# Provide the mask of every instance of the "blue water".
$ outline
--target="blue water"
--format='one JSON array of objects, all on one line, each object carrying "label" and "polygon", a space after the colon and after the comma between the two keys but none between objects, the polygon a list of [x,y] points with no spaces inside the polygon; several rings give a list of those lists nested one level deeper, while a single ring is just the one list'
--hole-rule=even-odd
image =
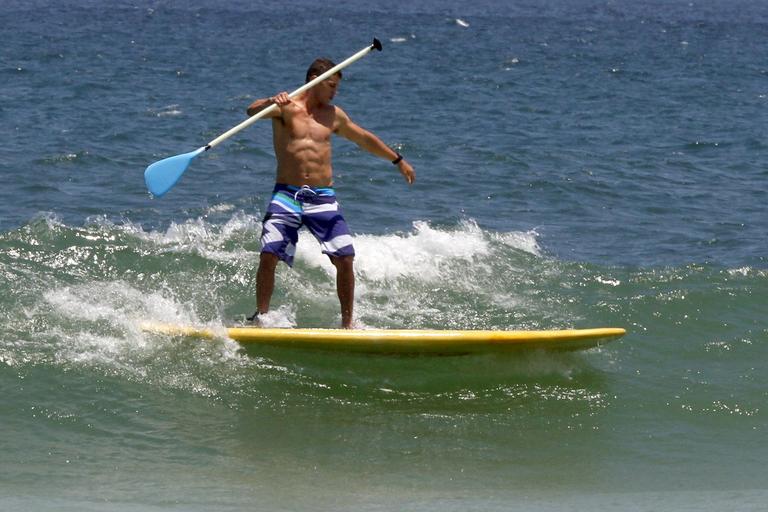
[{"label": "blue water", "polygon": [[[0,508],[4,510],[645,510],[761,510],[768,494],[765,473],[768,268],[765,234],[768,221],[768,65],[768,3],[739,1],[660,1],[392,2],[374,5],[346,1],[320,7],[314,2],[124,2],[9,0],[0,12],[0,319]],[[155,160],[196,149],[244,119],[244,108],[255,99],[300,86],[308,63],[319,55],[341,61],[376,38],[385,46],[346,69],[337,102],[356,121],[405,155],[417,170],[417,183],[409,188],[392,166],[340,138],[334,141],[335,186],[356,239],[357,323],[377,327],[500,329],[624,326],[627,337],[585,353],[447,358],[389,358],[241,348],[226,339],[207,343],[146,334],[138,326],[145,320],[220,326],[252,310],[261,216],[275,177],[270,125],[260,122],[195,160],[177,186],[160,200],[144,189],[143,170]],[[339,321],[331,267],[311,238],[302,234],[296,267],[279,269],[273,320],[284,326],[335,326]]]}]

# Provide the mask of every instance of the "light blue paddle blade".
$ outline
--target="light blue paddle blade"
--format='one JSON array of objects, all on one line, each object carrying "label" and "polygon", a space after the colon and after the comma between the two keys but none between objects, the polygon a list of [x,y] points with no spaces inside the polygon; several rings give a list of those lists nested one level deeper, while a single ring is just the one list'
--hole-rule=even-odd
[{"label": "light blue paddle blade", "polygon": [[205,151],[206,147],[204,146],[195,151],[170,157],[156,162],[148,166],[145,171],[144,176],[146,185],[149,190],[154,196],[161,197],[167,192],[176,184],[191,162],[196,156]]}]

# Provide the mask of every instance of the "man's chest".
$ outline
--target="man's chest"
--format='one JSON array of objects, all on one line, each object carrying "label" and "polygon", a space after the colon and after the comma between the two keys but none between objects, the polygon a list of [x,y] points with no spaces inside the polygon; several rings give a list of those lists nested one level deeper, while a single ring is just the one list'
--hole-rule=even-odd
[{"label": "man's chest", "polygon": [[285,127],[290,137],[298,139],[310,139],[318,141],[325,141],[329,139],[336,128],[335,124],[336,118],[333,111],[324,110],[319,112],[309,112],[297,109],[287,117]]}]

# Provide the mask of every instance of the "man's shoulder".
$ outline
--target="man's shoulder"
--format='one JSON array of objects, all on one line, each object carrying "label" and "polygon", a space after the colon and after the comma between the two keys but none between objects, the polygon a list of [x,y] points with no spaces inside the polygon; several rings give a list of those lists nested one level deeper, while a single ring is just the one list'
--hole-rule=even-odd
[{"label": "man's shoulder", "polygon": [[345,111],[338,105],[332,105],[335,115],[339,118],[345,121],[349,119],[349,117]]}]

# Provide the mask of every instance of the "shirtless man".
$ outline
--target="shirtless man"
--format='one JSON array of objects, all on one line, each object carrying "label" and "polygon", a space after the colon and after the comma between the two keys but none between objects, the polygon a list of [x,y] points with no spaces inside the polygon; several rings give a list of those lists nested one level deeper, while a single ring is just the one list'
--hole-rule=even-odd
[{"label": "shirtless man", "polygon": [[[330,103],[336,94],[342,75],[341,71],[291,100],[286,92],[279,93],[273,97],[256,100],[246,110],[250,117],[272,104],[279,106],[266,117],[272,118],[274,147],[277,162],[276,183],[263,223],[261,239],[262,247],[257,275],[257,311],[248,319],[258,324],[258,316],[267,313],[274,288],[276,266],[281,259],[291,267],[295,252],[299,228],[304,224],[321,244],[322,252],[328,255],[337,272],[337,289],[341,310],[341,324],[343,328],[352,328],[354,293],[353,249],[351,233],[344,219],[333,188],[333,173],[331,161],[331,135],[336,134],[346,138],[376,156],[390,160],[399,170],[409,185],[415,181],[415,173],[411,165],[398,153],[390,148],[375,135],[354,123],[342,109]],[[334,63],[326,59],[316,59],[307,71],[306,83],[333,67]]]}]

